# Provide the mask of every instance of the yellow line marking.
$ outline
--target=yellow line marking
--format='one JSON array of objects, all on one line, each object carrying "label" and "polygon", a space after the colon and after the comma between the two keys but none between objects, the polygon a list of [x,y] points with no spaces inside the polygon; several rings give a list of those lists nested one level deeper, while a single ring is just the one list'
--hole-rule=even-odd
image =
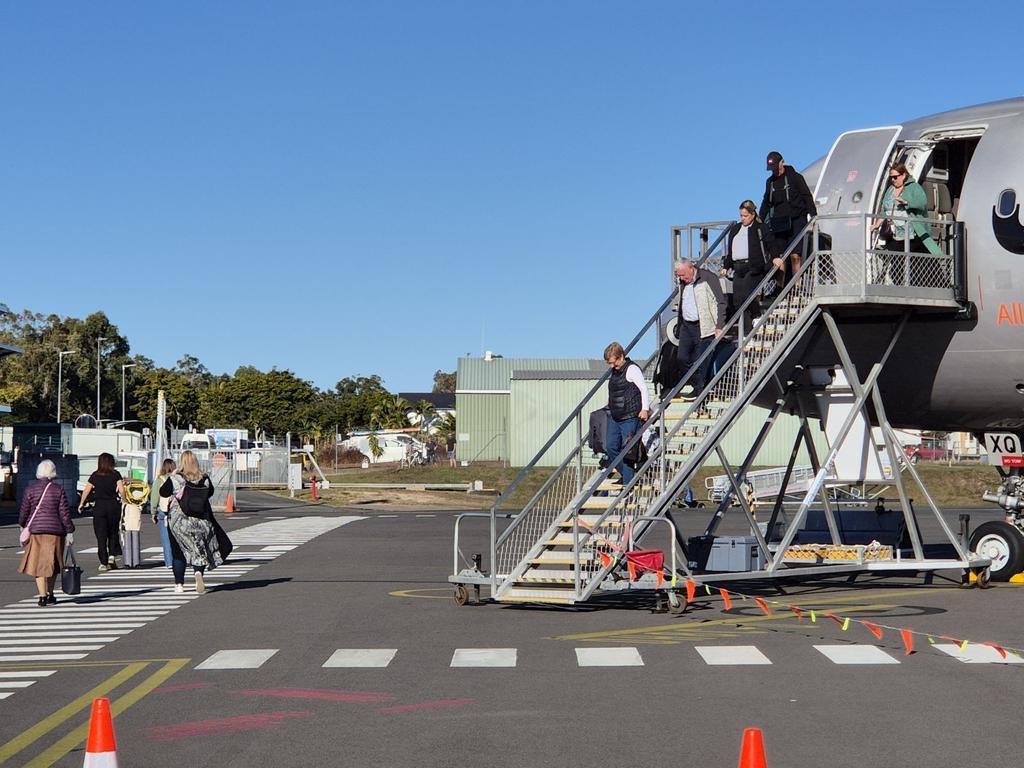
[{"label": "yellow line marking", "polygon": [[164,663],[174,659],[163,658],[153,659],[111,660],[97,661],[72,661],[45,663],[47,662],[13,662],[0,664],[0,671],[21,670],[29,669],[42,670],[73,668],[108,667],[114,666],[119,667],[135,663]]},{"label": "yellow line marking", "polygon": [[[556,636],[551,639],[576,641],[597,640],[608,640],[620,636],[627,638],[668,633],[678,636],[680,641],[686,639],[685,635],[692,634],[700,635],[704,629],[725,626],[736,628],[737,624],[746,625],[768,621],[788,620],[797,621],[794,615],[781,606],[770,616],[758,615],[752,616],[740,615],[731,615],[727,618],[706,621],[690,624],[672,624]],[[818,613],[827,612],[833,609],[834,605],[848,603],[867,597],[866,594],[842,596],[809,596],[803,599],[786,599],[786,605],[813,605]],[[874,611],[900,607],[892,604],[877,603],[865,605],[845,605],[844,611]],[[906,590],[869,595],[875,598],[886,598],[921,594],[920,590]],[[944,588],[933,592],[960,592],[959,588]],[[734,607],[742,607],[744,604],[734,597]],[[743,627],[749,631],[753,628]]]},{"label": "yellow line marking", "polygon": [[[168,660],[164,666],[127,693],[111,703],[111,713],[115,717],[121,714],[172,676],[191,660],[186,658]],[[84,743],[88,733],[89,723],[87,722],[72,731],[25,765],[25,768],[48,768],[76,747]]]},{"label": "yellow line marking", "polygon": [[[437,599],[451,599],[454,592],[454,585],[451,587],[423,589],[415,589],[399,590],[390,592],[389,596],[404,598]],[[441,591],[445,592],[445,596],[416,594],[422,592],[438,592]]]},{"label": "yellow line marking", "polygon": [[141,662],[129,665],[94,688],[58,710],[21,734],[0,747],[0,765],[16,754],[81,711],[90,706],[94,698],[101,697],[113,690],[146,668],[149,664]]}]

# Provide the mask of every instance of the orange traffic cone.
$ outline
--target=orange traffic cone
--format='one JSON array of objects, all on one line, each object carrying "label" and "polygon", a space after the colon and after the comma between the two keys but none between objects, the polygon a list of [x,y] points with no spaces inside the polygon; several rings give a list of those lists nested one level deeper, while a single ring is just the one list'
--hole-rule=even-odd
[{"label": "orange traffic cone", "polygon": [[743,734],[739,763],[739,768],[767,768],[766,757],[763,742],[762,731],[758,728],[746,728]]},{"label": "orange traffic cone", "polygon": [[92,705],[87,745],[83,768],[118,768],[118,762],[109,698],[95,698]]},{"label": "orange traffic cone", "polygon": [[227,497],[225,513],[230,515],[234,513],[235,509],[234,508],[233,494],[229,493]]}]

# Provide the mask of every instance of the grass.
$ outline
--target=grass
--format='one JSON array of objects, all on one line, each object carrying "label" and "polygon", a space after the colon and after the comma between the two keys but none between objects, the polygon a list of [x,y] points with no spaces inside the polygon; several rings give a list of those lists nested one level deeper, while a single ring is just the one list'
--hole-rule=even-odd
[{"label": "grass", "polygon": [[[345,489],[333,488],[319,495],[327,501],[341,504],[392,503],[413,506],[434,506],[471,509],[488,509],[519,473],[519,469],[485,464],[454,468],[444,465],[405,468],[383,467],[345,469],[327,475],[330,481],[338,483],[467,483],[478,480],[483,482],[485,493],[466,493],[458,491],[404,491],[385,489]],[[949,465],[939,462],[921,462],[916,468],[929,492],[938,505],[945,507],[979,507],[988,505],[980,499],[984,490],[995,490],[999,484],[998,472],[992,467],[974,464]],[[552,468],[540,468],[532,471],[502,506],[511,509],[521,509],[551,475]],[[718,467],[705,467],[697,473],[692,485],[697,499],[706,500],[704,478],[725,473]],[[909,495],[916,500],[915,507],[923,506],[923,496],[906,474],[905,479],[909,484]],[[893,488],[881,495],[894,498],[896,494]],[[308,499],[308,490],[299,495]]]}]

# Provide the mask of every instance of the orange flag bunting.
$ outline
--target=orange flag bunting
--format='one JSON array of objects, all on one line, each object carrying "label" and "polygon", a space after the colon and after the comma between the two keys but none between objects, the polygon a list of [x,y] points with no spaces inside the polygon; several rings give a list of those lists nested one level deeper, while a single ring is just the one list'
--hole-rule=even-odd
[{"label": "orange flag bunting", "polygon": [[696,584],[691,578],[687,578],[686,585],[687,603],[691,603],[694,599],[695,594],[696,590]]},{"label": "orange flag bunting", "polygon": [[883,635],[883,630],[877,625],[867,621],[862,620],[861,623],[878,639],[882,639]]},{"label": "orange flag bunting", "polygon": [[797,606],[789,606],[790,610],[797,616],[798,620],[802,621],[803,617],[803,613],[801,609]]},{"label": "orange flag bunting", "polygon": [[766,603],[763,599],[759,598],[754,598],[755,601],[762,610],[766,615],[771,615],[771,611]]},{"label": "orange flag bunting", "polygon": [[914,651],[914,642],[913,633],[907,629],[902,629],[900,633],[904,645],[906,650],[906,655],[911,655]]},{"label": "orange flag bunting", "polygon": [[612,562],[611,556],[606,553],[602,551],[598,551],[603,567],[607,568],[611,566]]},{"label": "orange flag bunting", "polygon": [[842,619],[833,613],[826,613],[825,616],[833,620],[842,627],[843,624],[843,619]]},{"label": "orange flag bunting", "polygon": [[1007,659],[1007,654],[1005,650],[1001,647],[994,643],[990,642],[985,642],[981,644],[983,645],[995,649],[1000,655],[1003,659]]},{"label": "orange flag bunting", "polygon": [[729,592],[724,588],[720,588],[719,590],[723,600],[726,611],[731,609],[731,600]]}]

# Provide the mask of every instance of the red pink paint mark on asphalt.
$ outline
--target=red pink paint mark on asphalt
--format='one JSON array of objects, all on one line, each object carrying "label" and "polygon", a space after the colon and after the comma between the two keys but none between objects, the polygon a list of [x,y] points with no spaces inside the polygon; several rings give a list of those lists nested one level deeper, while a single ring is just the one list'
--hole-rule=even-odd
[{"label": "red pink paint mark on asphalt", "polygon": [[360,703],[380,703],[394,701],[395,697],[383,693],[342,691],[338,690],[280,688],[276,689],[230,691],[229,694],[251,697],[263,697]]},{"label": "red pink paint mark on asphalt", "polygon": [[166,741],[206,736],[275,728],[282,721],[290,719],[312,717],[314,713],[306,711],[281,711],[255,715],[238,716],[229,718],[181,723],[173,725],[152,727],[146,730],[151,740]]},{"label": "red pink paint mark on asphalt", "polygon": [[183,684],[179,685],[162,687],[154,689],[153,693],[162,693],[183,691],[201,689],[213,687],[213,683],[193,683],[191,684]]},{"label": "red pink paint mark on asphalt", "polygon": [[460,706],[474,703],[475,699],[451,699],[424,703],[394,706],[376,709],[380,713],[393,713],[429,709],[434,709],[455,706]]}]

